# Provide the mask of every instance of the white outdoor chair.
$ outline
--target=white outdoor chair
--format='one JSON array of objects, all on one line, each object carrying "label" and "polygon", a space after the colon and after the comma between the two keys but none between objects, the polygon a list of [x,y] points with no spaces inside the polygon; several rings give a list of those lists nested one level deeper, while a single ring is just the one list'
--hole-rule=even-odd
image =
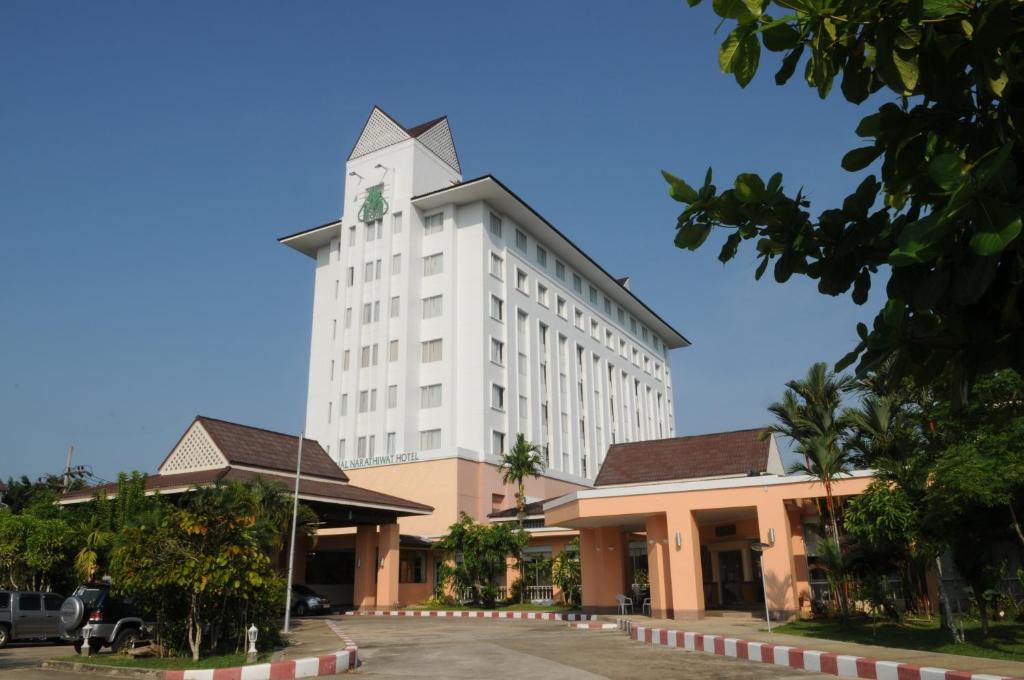
[{"label": "white outdoor chair", "polygon": [[648,597],[643,600],[642,607],[642,612],[646,615],[652,615],[651,613],[652,607],[651,603],[651,599],[652,598]]},{"label": "white outdoor chair", "polygon": [[625,615],[628,606],[629,613],[633,613],[634,606],[633,599],[622,594],[618,594],[615,596],[618,603],[620,615]]}]

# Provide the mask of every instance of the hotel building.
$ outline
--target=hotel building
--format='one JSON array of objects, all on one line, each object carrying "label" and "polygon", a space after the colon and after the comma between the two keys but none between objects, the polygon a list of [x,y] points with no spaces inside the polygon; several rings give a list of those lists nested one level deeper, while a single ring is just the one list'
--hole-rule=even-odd
[{"label": "hotel building", "polygon": [[408,128],[374,107],[348,158],[341,218],[279,240],[315,261],[314,298],[305,434],[321,444],[355,482],[435,507],[433,516],[402,518],[402,533],[439,536],[463,511],[477,519],[514,503],[513,493],[501,483],[495,465],[520,432],[544,449],[545,476],[527,483],[530,499],[544,499],[592,484],[610,444],[675,436],[669,350],[687,346],[687,340],[630,291],[628,278],[616,278],[494,176],[464,180],[447,117]]},{"label": "hotel building", "polygon": [[[630,291],[628,279],[614,277],[496,178],[488,175],[465,181],[446,117],[407,129],[375,107],[348,158],[341,218],[279,240],[315,261],[314,295],[305,438],[201,416],[195,419],[146,483],[148,492],[174,497],[199,486],[259,478],[286,486],[317,513],[321,524],[315,547],[301,539],[294,552],[296,581],[310,585],[343,607],[388,609],[424,601],[438,588],[438,568],[446,557],[432,545],[463,512],[479,521],[515,522],[514,489],[500,480],[498,461],[520,432],[543,449],[544,475],[526,480],[528,557],[553,557],[578,536],[584,610],[614,612],[625,595],[656,617],[699,618],[716,609],[767,611],[779,619],[805,614],[830,591],[816,568],[823,486],[807,476],[785,475],[779,451],[765,428],[685,437],[675,436],[669,351],[690,343]],[[832,484],[834,497],[859,495],[873,481],[870,471],[856,471]],[[538,569],[525,589],[531,600],[550,600],[560,595]],[[96,488],[65,494],[62,504],[88,503]],[[301,449],[301,480],[294,478]]]}]

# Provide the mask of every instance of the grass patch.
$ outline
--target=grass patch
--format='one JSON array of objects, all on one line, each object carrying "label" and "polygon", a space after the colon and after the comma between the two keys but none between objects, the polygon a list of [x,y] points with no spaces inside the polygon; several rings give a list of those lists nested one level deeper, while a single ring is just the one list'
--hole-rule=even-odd
[{"label": "grass patch", "polygon": [[[245,653],[219,655],[204,657],[197,662],[193,662],[191,658],[179,657],[165,657],[134,658],[124,655],[111,653],[87,657],[78,655],[55,658],[56,661],[126,668],[181,670],[194,669],[205,669],[233,667],[246,665],[246,657]],[[257,663],[269,662],[272,653],[265,652],[257,655]]]},{"label": "grass patch", "polygon": [[990,623],[990,636],[983,638],[978,621],[964,621],[965,643],[955,644],[950,640],[948,631],[939,627],[939,617],[930,619],[910,619],[899,622],[872,622],[865,620],[855,620],[844,626],[834,619],[799,620],[776,628],[776,632],[807,637],[851,642],[880,646],[1005,660],[1024,661],[1024,624],[1012,622]]}]

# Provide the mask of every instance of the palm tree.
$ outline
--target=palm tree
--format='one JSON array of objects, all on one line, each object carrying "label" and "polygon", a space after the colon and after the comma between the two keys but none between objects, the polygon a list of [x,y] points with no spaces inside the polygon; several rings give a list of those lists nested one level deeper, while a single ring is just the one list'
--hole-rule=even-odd
[{"label": "palm tree", "polygon": [[818,479],[825,487],[828,518],[834,539],[839,538],[832,487],[835,480],[847,473],[852,459],[849,451],[843,444],[843,436],[846,426],[841,411],[843,393],[853,390],[855,383],[851,377],[838,375],[828,369],[825,363],[820,362],[813,365],[803,379],[788,381],[782,400],[771,405],[768,410],[776,417],[776,424],[769,429],[794,441],[796,452],[804,455],[804,462],[792,465],[788,471],[808,474]]},{"label": "palm tree", "polygon": [[789,467],[788,472],[805,474],[815,478],[824,486],[826,497],[826,508],[833,538],[838,542],[839,536],[832,487],[833,483],[839,478],[849,474],[850,452],[846,449],[839,446],[835,438],[830,435],[820,435],[803,443],[798,447],[805,457],[804,462],[795,462]]},{"label": "palm tree", "polygon": [[858,463],[867,467],[873,467],[883,459],[890,458],[898,453],[897,441],[899,432],[898,427],[898,409],[894,399],[887,396],[868,395],[862,401],[859,407],[846,409],[842,417],[849,429],[849,435],[846,441],[848,447],[858,459]]},{"label": "palm tree", "polygon": [[[539,478],[544,470],[544,460],[539,447],[535,444],[526,440],[524,434],[518,433],[514,447],[502,455],[498,470],[505,484],[516,483],[516,502],[518,529],[522,536],[524,521],[526,500],[525,493],[525,481],[527,477]],[[516,556],[518,561],[522,579],[522,554]],[[525,586],[520,591],[520,602],[524,600]]]}]

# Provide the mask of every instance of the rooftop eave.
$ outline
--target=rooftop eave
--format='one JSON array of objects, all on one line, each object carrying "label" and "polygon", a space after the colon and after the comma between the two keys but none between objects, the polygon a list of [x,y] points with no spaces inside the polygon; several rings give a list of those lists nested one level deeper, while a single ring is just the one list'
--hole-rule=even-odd
[{"label": "rooftop eave", "polygon": [[[666,483],[642,483],[577,490],[545,502],[543,508],[546,513],[560,506],[580,500],[701,491],[736,489],[760,486],[774,486],[796,484],[818,484],[817,478],[809,475],[791,474],[782,476],[768,475],[748,477],[691,480]],[[839,481],[851,479],[866,479],[876,476],[876,470],[851,470]]]},{"label": "rooftop eave", "polygon": [[333,238],[340,236],[342,222],[340,219],[302,231],[278,238],[279,243],[291,248],[309,257],[315,259],[320,248],[329,244]]},{"label": "rooftop eave", "polygon": [[664,340],[669,349],[688,347],[691,343],[628,289],[619,284],[617,279],[589,256],[570,239],[522,199],[492,175],[486,175],[412,198],[412,204],[422,210],[431,210],[450,203],[465,204],[483,200],[521,224],[534,224],[550,229],[558,248],[553,247],[551,243],[546,244],[549,249],[564,259],[582,259],[584,266],[580,268],[581,273],[596,281],[601,279],[606,283],[613,299],[626,307]]}]

